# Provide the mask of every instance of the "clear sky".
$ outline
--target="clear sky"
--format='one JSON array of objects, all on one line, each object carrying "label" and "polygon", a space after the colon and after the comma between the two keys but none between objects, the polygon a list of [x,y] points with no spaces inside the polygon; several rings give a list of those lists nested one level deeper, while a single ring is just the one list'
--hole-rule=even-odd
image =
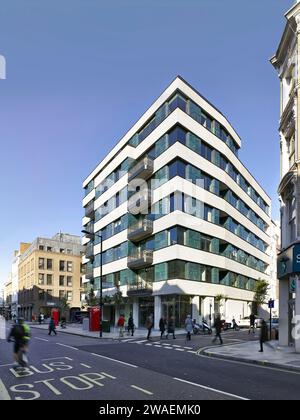
[{"label": "clear sky", "polygon": [[13,250],[17,248],[20,241],[29,242],[38,236],[50,236],[59,231],[80,234],[82,214],[82,181],[175,77],[178,73],[204,95],[227,116],[242,139],[241,160],[273,199],[273,217],[278,219],[278,201],[276,191],[279,178],[279,139],[277,130],[279,118],[279,82],[275,71],[268,60],[275,52],[285,24],[284,13],[294,4],[292,0],[27,0],[0,0],[0,54],[5,56],[7,64],[7,80],[0,80],[0,179],[1,195],[0,218],[0,285],[7,279]]}]

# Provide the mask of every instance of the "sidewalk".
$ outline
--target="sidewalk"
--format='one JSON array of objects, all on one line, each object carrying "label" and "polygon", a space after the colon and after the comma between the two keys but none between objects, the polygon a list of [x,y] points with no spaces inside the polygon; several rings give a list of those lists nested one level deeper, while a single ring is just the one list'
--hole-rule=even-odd
[{"label": "sidewalk", "polygon": [[[67,327],[63,330],[59,325],[56,330],[58,333],[69,334],[90,338],[99,339],[99,332],[93,332],[82,329],[82,324],[67,324]],[[124,337],[120,340],[127,340],[133,338],[142,338],[146,339],[147,335],[147,330],[142,328],[140,329],[135,329],[134,333],[134,337],[127,335],[126,330],[124,333]],[[119,339],[119,331],[118,327],[111,327],[111,332],[107,333],[103,331],[102,339],[110,339],[114,340]],[[48,324],[28,323],[32,329],[48,330]],[[160,330],[152,330],[151,337],[160,337]],[[180,335],[181,334],[186,334],[185,329],[176,330],[176,334]]]},{"label": "sidewalk", "polygon": [[264,366],[268,366],[293,371],[300,371],[300,354],[295,352],[294,347],[281,347],[278,345],[278,341],[271,341],[264,344],[264,350],[263,354],[258,351],[260,347],[258,341],[250,341],[243,343],[213,347],[207,347],[199,351],[198,354],[206,355],[212,357],[220,358],[230,360],[255,364]]}]

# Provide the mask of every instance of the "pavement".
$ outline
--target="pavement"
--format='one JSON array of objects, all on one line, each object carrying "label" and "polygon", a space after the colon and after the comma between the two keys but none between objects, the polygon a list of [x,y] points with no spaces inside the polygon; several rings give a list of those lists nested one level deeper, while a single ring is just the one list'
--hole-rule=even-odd
[{"label": "pavement", "polygon": [[[99,338],[99,331],[94,332],[92,331],[84,330],[82,324],[67,324],[66,328],[57,327],[57,332],[65,334],[69,334],[76,335],[83,337],[94,338]],[[102,332],[102,337],[108,339],[118,339],[125,340],[131,337],[126,331],[121,339],[119,333],[119,327],[111,327],[111,332],[107,333],[108,332]],[[135,329],[134,333],[134,337],[138,338],[147,337],[147,333],[148,333],[147,329],[143,328],[138,328],[140,329]],[[48,330],[48,323],[43,324],[31,323],[27,323],[31,326],[29,327],[44,330]],[[153,329],[151,333],[151,337],[160,337],[160,331]],[[175,334],[186,334],[185,329],[177,329]]]},{"label": "pavement", "polygon": [[300,372],[300,354],[295,352],[294,347],[283,347],[279,346],[278,341],[270,341],[264,344],[264,352],[262,353],[258,351],[260,347],[259,341],[249,341],[247,342],[233,344],[229,344],[217,347],[216,346],[212,347],[201,348],[197,353],[204,355],[221,359],[225,359],[242,362],[285,369],[285,370],[298,371]]}]

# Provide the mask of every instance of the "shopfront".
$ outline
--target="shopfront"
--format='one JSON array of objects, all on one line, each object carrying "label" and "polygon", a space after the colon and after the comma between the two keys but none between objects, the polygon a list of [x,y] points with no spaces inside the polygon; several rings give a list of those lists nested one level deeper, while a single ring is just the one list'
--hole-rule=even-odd
[{"label": "shopfront", "polygon": [[175,319],[175,328],[184,328],[185,322],[187,315],[192,315],[192,297],[188,295],[167,295],[161,297],[162,311],[162,317],[168,320],[172,315]]}]

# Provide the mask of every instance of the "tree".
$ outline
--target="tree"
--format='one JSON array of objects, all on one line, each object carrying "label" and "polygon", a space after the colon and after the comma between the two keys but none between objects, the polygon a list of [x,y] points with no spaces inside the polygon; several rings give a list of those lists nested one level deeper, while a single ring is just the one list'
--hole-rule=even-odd
[{"label": "tree", "polygon": [[255,293],[253,301],[253,313],[257,314],[258,312],[259,307],[261,307],[266,301],[266,300],[268,293],[269,285],[267,281],[260,279],[259,278],[256,282],[254,290]]},{"label": "tree", "polygon": [[59,307],[61,314],[61,316],[67,316],[69,313],[69,308],[70,310],[69,303],[66,297],[61,297],[59,301]]},{"label": "tree", "polygon": [[86,296],[86,300],[88,308],[89,307],[97,306],[99,304],[99,300],[95,295],[94,289],[92,287]]}]

